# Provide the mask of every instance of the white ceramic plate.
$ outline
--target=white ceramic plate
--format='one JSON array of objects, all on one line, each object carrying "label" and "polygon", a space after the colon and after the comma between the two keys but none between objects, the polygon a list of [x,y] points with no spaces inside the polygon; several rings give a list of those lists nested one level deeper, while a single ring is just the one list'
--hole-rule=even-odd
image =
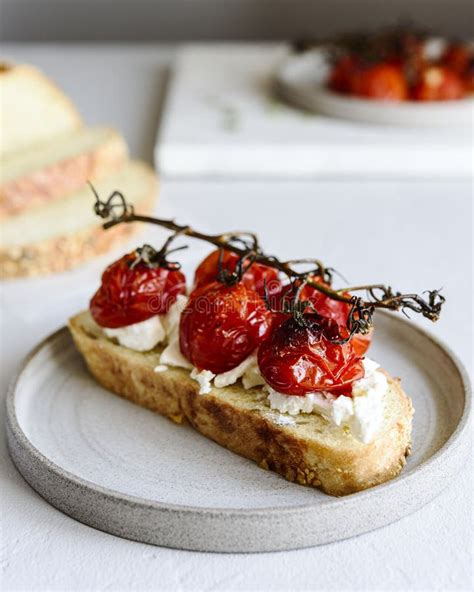
[{"label": "white ceramic plate", "polygon": [[403,388],[413,397],[415,410],[412,456],[400,477],[384,485],[342,498],[333,498],[317,490],[291,483],[222,448],[187,427],[180,426],[117,397],[98,386],[88,373],[65,328],[44,341],[30,354],[9,393],[7,407],[7,431],[10,453],[16,465],[27,481],[47,500],[62,511],[87,524],[115,535],[160,545],[196,550],[253,552],[296,548],[329,542],[359,534],[390,523],[417,509],[437,495],[462,467],[467,451],[467,425],[470,403],[468,380],[460,364],[448,349],[419,328],[393,315],[379,314],[376,325],[376,338],[370,355],[382,363],[393,375],[402,377]]},{"label": "white ceramic plate", "polygon": [[404,126],[472,126],[474,111],[474,99],[470,98],[455,101],[418,103],[412,102],[394,103],[350,97],[335,93],[325,88],[329,72],[327,53],[324,49],[317,49],[290,57],[279,69],[276,79],[278,92],[285,100],[302,109],[335,117],[377,124]]}]

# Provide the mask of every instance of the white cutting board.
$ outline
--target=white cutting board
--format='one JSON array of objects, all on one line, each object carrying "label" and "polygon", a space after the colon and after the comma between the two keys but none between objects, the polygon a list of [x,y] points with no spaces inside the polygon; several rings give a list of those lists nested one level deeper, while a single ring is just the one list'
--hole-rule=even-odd
[{"label": "white cutting board", "polygon": [[342,177],[466,177],[472,175],[472,129],[401,128],[340,120],[320,115],[311,115],[286,106],[275,99],[272,91],[275,72],[289,53],[288,46],[280,44],[207,44],[182,46],[177,56],[155,153],[157,167],[163,176],[174,177]]}]

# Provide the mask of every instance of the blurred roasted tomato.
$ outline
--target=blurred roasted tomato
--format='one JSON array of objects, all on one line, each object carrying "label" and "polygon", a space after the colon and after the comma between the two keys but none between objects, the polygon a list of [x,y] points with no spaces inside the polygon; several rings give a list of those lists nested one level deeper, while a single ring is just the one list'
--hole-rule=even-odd
[{"label": "blurred roasted tomato", "polygon": [[464,84],[460,76],[450,69],[443,66],[431,66],[422,71],[420,79],[413,89],[413,99],[420,101],[438,101],[455,100],[463,98],[465,94]]},{"label": "blurred roasted tomato", "polygon": [[337,92],[346,94],[351,91],[353,78],[357,73],[359,64],[359,60],[354,56],[350,55],[346,55],[336,62],[331,71],[328,83],[329,88]]},{"label": "blurred roasted tomato", "polygon": [[352,93],[356,96],[372,99],[391,101],[402,101],[407,99],[409,94],[408,85],[401,67],[394,64],[385,63],[381,63],[371,66],[367,66],[358,70],[357,74],[353,76],[351,89]]},{"label": "blurred roasted tomato", "polygon": [[474,57],[473,52],[466,44],[450,44],[441,59],[441,63],[462,77],[466,73],[470,66],[471,61]]}]

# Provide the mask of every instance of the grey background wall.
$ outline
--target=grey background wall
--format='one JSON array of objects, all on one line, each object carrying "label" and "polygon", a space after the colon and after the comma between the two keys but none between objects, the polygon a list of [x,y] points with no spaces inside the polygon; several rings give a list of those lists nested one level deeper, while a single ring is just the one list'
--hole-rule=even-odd
[{"label": "grey background wall", "polygon": [[230,39],[254,39],[273,40],[309,36],[326,35],[349,28],[370,28],[395,22],[399,19],[408,19],[424,27],[459,36],[474,35],[473,0],[0,0],[0,33],[3,41],[164,41]]}]

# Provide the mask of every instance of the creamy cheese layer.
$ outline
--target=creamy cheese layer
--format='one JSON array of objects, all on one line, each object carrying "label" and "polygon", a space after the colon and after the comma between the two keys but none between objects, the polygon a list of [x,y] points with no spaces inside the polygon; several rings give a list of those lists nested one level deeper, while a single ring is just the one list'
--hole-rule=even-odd
[{"label": "creamy cheese layer", "polygon": [[366,357],[363,361],[365,372],[364,378],[354,382],[352,386],[352,396],[337,396],[324,392],[311,393],[303,396],[295,396],[279,393],[268,386],[264,387],[268,393],[268,400],[271,408],[293,416],[302,413],[318,413],[335,425],[341,427],[348,427],[354,436],[364,443],[370,443],[382,424],[384,413],[384,396],[388,389],[388,382],[384,374],[378,370],[380,365]]},{"label": "creamy cheese layer", "polygon": [[184,295],[178,295],[176,300],[170,308],[165,320],[165,324],[168,342],[160,357],[160,365],[181,367],[187,369],[193,369],[193,365],[188,361],[180,351],[179,342],[179,324],[181,314],[186,306],[188,298]]},{"label": "creamy cheese layer", "polygon": [[233,369],[221,374],[217,375],[214,380],[214,385],[218,388],[222,388],[234,384],[237,380],[242,379],[242,382],[245,389],[249,389],[261,385],[265,385],[265,381],[260,372],[258,367],[257,356],[255,352]]},{"label": "creamy cheese layer", "polygon": [[103,328],[105,334],[110,338],[115,338],[121,345],[140,352],[148,351],[154,348],[157,344],[162,342],[166,337],[166,332],[159,315],[156,315],[144,321],[132,324],[126,327],[114,328]]},{"label": "creamy cheese layer", "polygon": [[177,299],[170,308],[167,314],[161,315],[156,315],[144,321],[119,328],[103,328],[105,334],[110,338],[116,339],[121,345],[140,352],[148,351],[152,349],[157,345],[167,340],[168,344],[162,354],[162,364],[171,365],[180,365],[187,368],[192,368],[192,366],[182,355],[179,349],[179,344],[176,339],[176,344],[171,338],[178,335],[179,321],[181,313],[185,306],[187,301],[187,297],[183,295],[178,295]]}]

